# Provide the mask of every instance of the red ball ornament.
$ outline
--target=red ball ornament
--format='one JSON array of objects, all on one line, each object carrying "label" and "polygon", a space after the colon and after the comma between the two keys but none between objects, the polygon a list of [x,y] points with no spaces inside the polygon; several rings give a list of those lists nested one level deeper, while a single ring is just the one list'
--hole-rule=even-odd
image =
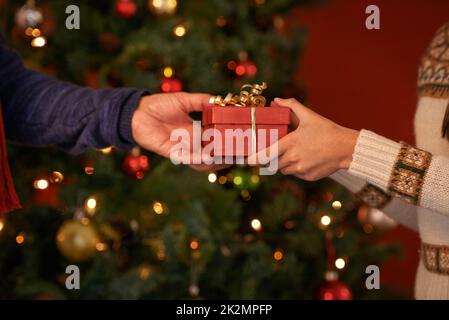
[{"label": "red ball ornament", "polygon": [[183,88],[182,82],[180,80],[173,78],[164,78],[161,83],[161,91],[165,93],[170,92],[178,92],[182,90]]},{"label": "red ball ornament", "polygon": [[150,166],[149,163],[148,157],[145,155],[141,155],[129,154],[125,159],[122,166],[123,170],[128,174],[135,177],[140,180],[144,177],[144,172],[148,171]]},{"label": "red ball ornament", "polygon": [[337,280],[331,281],[326,281],[319,290],[318,298],[321,300],[352,300],[352,294],[348,286],[344,282]]},{"label": "red ball ornament", "polygon": [[137,6],[134,0],[117,0],[115,4],[115,10],[118,15],[123,18],[126,19],[132,18],[136,13],[137,9]]}]

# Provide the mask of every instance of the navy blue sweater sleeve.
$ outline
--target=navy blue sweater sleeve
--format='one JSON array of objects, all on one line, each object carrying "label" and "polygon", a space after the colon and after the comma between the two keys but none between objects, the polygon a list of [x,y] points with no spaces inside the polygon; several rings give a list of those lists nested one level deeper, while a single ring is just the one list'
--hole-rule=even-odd
[{"label": "navy blue sweater sleeve", "polygon": [[6,47],[5,40],[0,31],[0,97],[4,119],[6,136],[9,141],[33,146],[56,145],[72,153],[79,153],[90,147],[101,148],[112,145],[121,149],[129,149],[135,145],[131,130],[131,119],[141,97],[147,94],[146,90],[129,88],[107,89],[94,89],[77,86],[31,70],[24,67],[20,57],[16,52]]}]

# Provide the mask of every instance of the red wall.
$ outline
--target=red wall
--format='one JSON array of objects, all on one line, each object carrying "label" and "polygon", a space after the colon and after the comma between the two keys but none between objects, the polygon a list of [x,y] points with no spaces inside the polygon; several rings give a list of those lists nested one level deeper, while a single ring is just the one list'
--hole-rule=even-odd
[{"label": "red wall", "polygon": [[[416,88],[417,70],[420,58],[438,27],[449,20],[449,0],[371,0],[334,0],[319,8],[302,9],[294,13],[290,22],[306,26],[309,30],[309,37],[304,55],[301,59],[301,70],[298,77],[307,84],[307,103],[311,108],[341,124],[359,129],[366,128],[393,139],[414,143],[413,126],[413,119],[416,103]],[[398,228],[384,236],[384,241],[402,242],[405,247],[405,260],[392,262],[380,270],[382,280],[398,287],[412,291],[418,256],[417,252],[419,240],[416,234],[403,228]],[[372,3],[380,7],[381,30],[366,30],[365,25],[365,8]]]}]

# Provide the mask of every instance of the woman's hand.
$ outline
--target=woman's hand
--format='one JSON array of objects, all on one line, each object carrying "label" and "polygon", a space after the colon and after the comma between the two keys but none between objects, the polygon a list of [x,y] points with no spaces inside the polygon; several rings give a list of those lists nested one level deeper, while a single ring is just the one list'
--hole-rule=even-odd
[{"label": "woman's hand", "polygon": [[320,179],[328,176],[340,169],[345,169],[349,168],[359,132],[354,130],[343,127],[323,117],[304,106],[295,99],[284,99],[276,98],[272,104],[274,106],[278,106],[289,107],[293,112],[292,124],[296,129],[278,141],[276,145],[272,145],[269,149],[269,158],[276,157],[276,147],[278,148],[279,168],[283,174],[289,174],[294,175],[302,179],[311,181]]}]

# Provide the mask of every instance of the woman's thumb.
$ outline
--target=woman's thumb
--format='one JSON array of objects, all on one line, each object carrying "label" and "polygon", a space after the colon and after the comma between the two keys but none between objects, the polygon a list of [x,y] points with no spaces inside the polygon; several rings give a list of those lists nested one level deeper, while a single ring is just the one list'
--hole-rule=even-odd
[{"label": "woman's thumb", "polygon": [[274,101],[273,105],[286,107],[290,108],[293,112],[299,119],[303,118],[306,114],[308,109],[294,98],[285,99],[279,98],[275,98]]}]

